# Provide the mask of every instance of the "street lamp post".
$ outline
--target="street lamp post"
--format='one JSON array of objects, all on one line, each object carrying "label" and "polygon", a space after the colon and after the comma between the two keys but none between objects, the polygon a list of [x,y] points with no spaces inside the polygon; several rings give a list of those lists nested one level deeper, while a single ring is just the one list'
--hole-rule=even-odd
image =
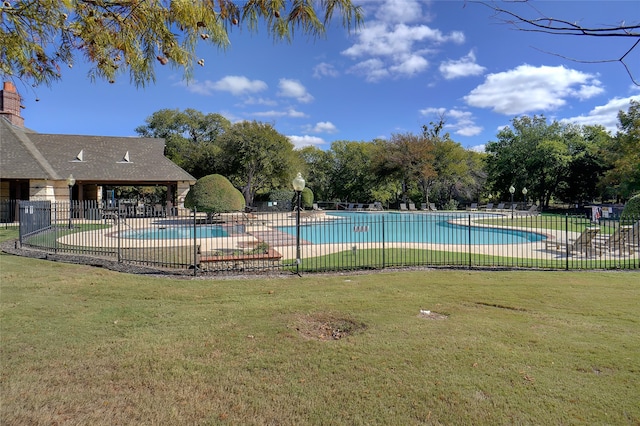
[{"label": "street lamp post", "polygon": [[522,190],[522,192],[524,200],[524,206],[526,210],[527,202],[527,195],[528,191],[526,187],[525,186]]},{"label": "street lamp post", "polygon": [[72,204],[72,191],[74,184],[75,186],[76,180],[71,173],[67,179],[67,183],[69,191],[69,214],[68,225],[68,229],[72,229],[72,217],[73,213]]},{"label": "street lamp post", "polygon": [[514,215],[513,204],[514,198],[515,188],[512,184],[509,188],[509,191],[511,195],[511,217],[513,220]]},{"label": "street lamp post", "polygon": [[300,237],[300,221],[301,199],[301,193],[305,187],[305,181],[300,172],[296,177],[294,178],[292,183],[294,189],[296,193],[297,203],[296,210],[297,208],[296,219],[296,272],[299,276],[299,269],[301,262]]}]

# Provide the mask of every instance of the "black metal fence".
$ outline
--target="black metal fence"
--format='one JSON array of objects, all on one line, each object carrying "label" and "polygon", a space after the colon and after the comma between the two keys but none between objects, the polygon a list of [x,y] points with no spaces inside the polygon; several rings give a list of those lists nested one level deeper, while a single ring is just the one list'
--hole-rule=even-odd
[{"label": "black metal fence", "polygon": [[109,208],[94,202],[76,203],[20,202],[20,241],[22,245],[48,251],[106,257],[120,262],[175,270],[180,269],[195,274],[276,271],[310,272],[421,266],[433,267],[571,269],[640,269],[640,218],[620,220],[605,219],[595,222],[584,216],[533,214],[527,211],[430,212],[422,211],[338,211],[312,210],[299,212],[279,211],[248,213],[231,213],[214,216],[187,210],[156,208],[151,209]]}]

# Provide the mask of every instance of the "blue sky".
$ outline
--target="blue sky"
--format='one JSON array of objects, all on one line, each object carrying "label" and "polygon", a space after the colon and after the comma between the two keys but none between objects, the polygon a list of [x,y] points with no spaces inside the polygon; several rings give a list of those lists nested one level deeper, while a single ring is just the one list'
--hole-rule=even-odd
[{"label": "blue sky", "polygon": [[[583,64],[556,55],[590,61],[617,58],[630,48],[635,39],[600,39],[521,32],[495,18],[487,6],[460,1],[354,0],[363,6],[366,15],[364,27],[350,34],[338,25],[331,26],[322,40],[297,35],[292,43],[275,43],[265,34],[236,29],[230,34],[231,44],[225,52],[204,44],[198,47],[198,57],[204,59],[204,66],[195,66],[193,80],[185,83],[181,71],[157,64],[157,83],[136,90],[124,74],[113,84],[88,80],[88,67],[79,61],[63,72],[63,80],[49,87],[27,88],[17,83],[26,107],[23,111],[26,127],[45,133],[121,136],[135,136],[134,129],[156,110],[192,108],[207,113],[220,113],[232,121],[255,120],[272,123],[279,132],[289,137],[296,147],[311,145],[327,150],[335,140],[367,141],[406,132],[419,133],[422,126],[443,116],[452,139],[473,150],[494,139],[498,130],[516,116],[542,114],[549,118],[583,124],[600,124],[615,132],[618,110],[627,110],[630,99],[640,100],[640,93],[620,63]],[[597,26],[640,21],[638,2],[634,1],[537,1],[530,4],[500,2],[496,4],[535,16],[533,5],[545,15]],[[640,81],[640,47],[627,58],[636,79]]]}]

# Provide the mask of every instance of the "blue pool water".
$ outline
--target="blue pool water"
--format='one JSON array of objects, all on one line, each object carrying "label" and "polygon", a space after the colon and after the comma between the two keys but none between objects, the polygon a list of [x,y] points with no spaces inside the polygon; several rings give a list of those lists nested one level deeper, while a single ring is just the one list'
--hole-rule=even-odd
[{"label": "blue pool water", "polygon": [[[537,233],[508,229],[471,227],[448,223],[452,219],[464,219],[466,225],[469,215],[452,213],[433,214],[386,212],[380,213],[356,212],[330,212],[326,214],[336,216],[336,220],[331,220],[301,225],[300,234],[301,239],[317,244],[334,243],[403,242],[457,244],[514,244],[533,242],[542,240],[546,237]],[[296,226],[278,227],[282,231],[296,236]]]},{"label": "blue pool water", "polygon": [[[172,239],[192,239],[194,234],[194,228],[191,226],[169,226],[165,227],[147,228],[126,231],[121,233],[121,237],[131,239],[149,240]],[[230,234],[223,227],[214,225],[208,226],[200,226],[196,227],[196,238],[226,237]]]}]

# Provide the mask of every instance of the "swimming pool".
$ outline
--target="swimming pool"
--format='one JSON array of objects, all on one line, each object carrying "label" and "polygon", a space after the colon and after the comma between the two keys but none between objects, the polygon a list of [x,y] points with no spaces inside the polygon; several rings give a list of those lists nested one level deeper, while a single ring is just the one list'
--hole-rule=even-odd
[{"label": "swimming pool", "polygon": [[[451,220],[462,219],[466,225],[469,213],[447,213],[435,214],[388,212],[377,213],[363,212],[328,212],[327,215],[335,216],[335,220],[302,224],[300,228],[301,239],[317,244],[340,243],[359,243],[382,242],[460,244],[519,244],[540,241],[547,238],[541,234],[513,229],[503,229],[495,227],[469,227],[462,224],[449,223]],[[296,236],[296,226],[278,227],[279,230]],[[481,213],[473,216],[495,216]]]},{"label": "swimming pool", "polygon": [[[167,226],[162,227],[135,229],[125,231],[120,234],[122,238],[129,239],[147,240],[176,239],[194,239],[194,230],[193,226]],[[196,238],[206,238],[225,237],[229,236],[228,228],[217,225],[196,226]]]}]

